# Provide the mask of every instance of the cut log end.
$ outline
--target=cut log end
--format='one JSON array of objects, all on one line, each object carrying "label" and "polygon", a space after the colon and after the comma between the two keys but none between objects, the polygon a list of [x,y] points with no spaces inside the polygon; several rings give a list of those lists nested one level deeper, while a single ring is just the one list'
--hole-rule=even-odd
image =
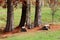
[{"label": "cut log end", "polygon": [[50,29],[50,25],[45,25],[40,29],[45,30],[49,30]]},{"label": "cut log end", "polygon": [[24,25],[21,29],[21,32],[27,32],[26,27]]}]

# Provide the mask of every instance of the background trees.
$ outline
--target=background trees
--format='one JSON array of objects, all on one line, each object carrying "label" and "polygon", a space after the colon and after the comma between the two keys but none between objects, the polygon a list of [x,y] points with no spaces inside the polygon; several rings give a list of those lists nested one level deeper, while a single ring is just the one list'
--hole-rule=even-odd
[{"label": "background trees", "polygon": [[57,12],[57,6],[58,6],[57,2],[58,4],[58,0],[49,0],[49,7],[51,8],[52,14],[51,12],[52,16],[52,25],[54,21],[54,17],[56,10]]},{"label": "background trees", "polygon": [[[19,22],[18,28],[22,29],[23,28],[25,27],[25,22],[26,24],[26,25],[28,28],[32,27],[31,24],[32,19],[31,21],[30,18],[30,11],[31,13],[30,8],[31,10],[30,6],[31,8],[30,4],[32,4],[29,2],[33,0],[13,0],[12,1],[10,0],[9,1],[7,0],[7,3],[6,1],[6,0],[5,0],[2,2],[2,0],[0,1],[2,5],[3,2],[5,3],[6,2],[7,10],[7,22],[5,30],[5,31],[9,30],[7,31],[12,31],[13,27],[12,29],[13,26],[14,18],[13,8],[14,10],[13,6],[17,6],[18,3],[19,5],[20,6],[20,1],[22,2],[22,11],[20,23]],[[48,7],[48,5],[46,6],[44,5],[45,1],[46,0],[35,0],[37,1],[34,0],[34,3],[37,4],[33,6],[35,6],[35,10],[34,8],[35,12],[34,23],[35,28],[36,26],[40,26],[41,22],[41,13],[42,15],[41,10],[42,5],[46,7]],[[55,9],[57,4],[57,0],[48,0],[49,2],[49,7],[51,8],[52,12],[52,23],[54,20],[54,14],[56,10],[57,9]],[[32,6],[32,8],[33,8],[33,7]],[[33,13],[33,15],[34,15],[34,14]],[[45,14],[45,16],[46,16],[46,15]],[[32,17],[31,16],[31,18],[32,18]],[[18,18],[18,20],[19,20],[19,19]],[[20,8],[20,7],[19,7],[19,8]]]}]

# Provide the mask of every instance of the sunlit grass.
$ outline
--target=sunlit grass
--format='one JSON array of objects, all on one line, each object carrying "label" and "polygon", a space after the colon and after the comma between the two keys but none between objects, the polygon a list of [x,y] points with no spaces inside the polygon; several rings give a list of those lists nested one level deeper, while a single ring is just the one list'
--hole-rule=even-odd
[{"label": "sunlit grass", "polygon": [[19,33],[11,37],[8,37],[4,39],[7,40],[60,40],[60,31],[37,31],[39,32],[34,32],[30,33],[29,31],[29,33],[25,33],[19,34]]},{"label": "sunlit grass", "polygon": [[[52,12],[51,9],[48,7],[43,7],[41,11],[43,12],[41,12],[42,14],[42,23],[51,23],[52,19],[51,16],[52,18],[51,13]],[[21,7],[17,8],[18,9],[14,8],[14,25],[15,27],[18,26],[21,18],[21,12],[22,14],[21,10],[22,11]],[[0,8],[0,27],[5,27],[6,21],[7,10],[2,8]],[[54,19],[56,23],[60,23],[60,9],[56,11],[58,12],[55,13]],[[30,13],[31,17],[30,15],[31,19],[31,22],[34,22],[35,8],[33,5],[31,8],[31,13],[30,11],[31,15]]]}]

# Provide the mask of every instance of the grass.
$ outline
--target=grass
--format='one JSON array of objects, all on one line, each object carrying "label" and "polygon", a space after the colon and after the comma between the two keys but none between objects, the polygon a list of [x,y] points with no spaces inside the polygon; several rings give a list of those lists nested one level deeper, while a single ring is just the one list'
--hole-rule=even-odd
[{"label": "grass", "polygon": [[[52,15],[51,17],[51,11],[49,7],[43,7],[42,10],[42,23],[51,23],[52,17],[51,19]],[[7,14],[7,9],[0,8],[0,27],[4,27],[6,23],[6,14],[7,16],[6,12]],[[19,24],[21,17],[21,10],[22,12],[21,8],[22,7],[15,9],[14,10],[14,26],[17,26]],[[54,18],[56,20],[53,20],[57,23],[60,23],[60,10],[56,10],[58,11],[56,12]],[[31,17],[30,15],[31,19],[31,23],[32,22],[34,21],[34,17],[35,11],[34,6],[32,7],[31,8]]]},{"label": "grass", "polygon": [[[17,34],[12,36],[13,37],[9,37],[2,39],[4,38],[0,39],[1,40],[60,40],[60,31],[37,31],[39,32],[35,32],[23,33],[22,34],[18,33]],[[51,23],[51,18],[52,20],[51,16],[51,12],[50,8],[46,7],[42,8],[42,23]],[[7,13],[6,15],[7,11],[8,10],[1,8],[0,9],[0,27],[5,27],[6,21],[6,17]],[[19,24],[21,16],[21,8],[16,8],[18,9],[14,9],[14,25],[15,27]],[[58,10],[55,14],[54,18],[56,23],[60,23],[60,10]],[[35,10],[33,6],[31,9],[31,17],[30,15],[31,19],[31,22],[35,21],[34,20],[34,16]]]},{"label": "grass", "polygon": [[51,31],[39,31],[35,32],[23,33],[21,34],[19,33],[11,37],[8,37],[4,39],[7,40],[60,40],[60,31],[53,31],[49,30]]}]

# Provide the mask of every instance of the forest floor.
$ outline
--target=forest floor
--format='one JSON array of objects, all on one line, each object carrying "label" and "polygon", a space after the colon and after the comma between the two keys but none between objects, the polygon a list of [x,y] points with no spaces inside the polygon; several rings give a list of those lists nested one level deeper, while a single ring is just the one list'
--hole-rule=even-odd
[{"label": "forest floor", "polygon": [[21,32],[19,31],[21,30],[17,29],[12,32],[11,32],[4,34],[0,34],[0,40],[4,40],[4,38],[12,37],[13,36],[18,35],[22,36],[21,35],[32,33],[32,34],[38,32],[38,31],[43,32],[48,31],[52,31],[52,32],[60,30],[60,25],[55,25],[57,24],[53,25],[50,25],[50,29],[48,30],[41,30],[40,31],[41,27],[37,27],[33,29],[27,29],[27,32]]},{"label": "forest floor", "polygon": [[[54,25],[51,25],[49,30],[45,31],[44,30],[40,30],[41,27],[37,27],[33,29],[27,29],[27,32],[20,32],[20,30],[19,29],[15,30],[12,32],[7,33],[5,34],[1,34],[0,32],[0,40],[60,40],[60,25],[57,24],[60,24],[60,9],[58,10],[56,11],[58,12],[56,12],[54,17],[55,23],[58,23]],[[45,7],[43,8],[42,9],[42,23],[47,23],[45,22],[50,23],[52,19],[51,16],[51,11],[49,7]],[[1,8],[0,9],[0,28],[5,28],[6,21],[6,17],[7,13],[6,15],[7,11],[8,10]],[[15,10],[14,13],[14,25],[15,27],[18,26],[21,16],[21,8],[20,7],[17,9],[13,9]],[[34,20],[35,6],[34,8],[34,5],[31,9],[31,19],[33,23]],[[47,15],[47,16],[46,17],[46,15]]]}]

